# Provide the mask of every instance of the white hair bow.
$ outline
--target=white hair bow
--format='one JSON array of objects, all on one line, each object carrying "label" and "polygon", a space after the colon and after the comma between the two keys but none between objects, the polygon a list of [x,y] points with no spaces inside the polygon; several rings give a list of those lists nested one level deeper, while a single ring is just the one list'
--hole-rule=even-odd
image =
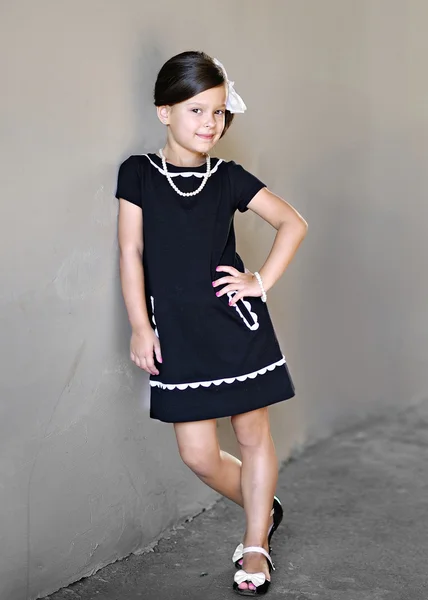
[{"label": "white hair bow", "polygon": [[225,69],[222,63],[215,58],[214,59],[214,63],[222,69],[224,76],[226,80],[228,92],[227,96],[226,107],[231,113],[244,113],[247,108],[243,100],[236,91],[234,87],[234,82],[229,80]]}]

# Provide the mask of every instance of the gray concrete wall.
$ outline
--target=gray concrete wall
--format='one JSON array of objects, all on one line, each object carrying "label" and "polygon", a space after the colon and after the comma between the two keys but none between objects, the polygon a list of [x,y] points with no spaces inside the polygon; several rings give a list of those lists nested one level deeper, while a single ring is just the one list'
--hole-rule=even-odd
[{"label": "gray concrete wall", "polygon": [[[427,284],[426,271],[427,176],[423,169],[427,156],[426,4],[421,1],[285,0],[219,0],[216,4],[98,0],[65,2],[3,2],[0,9],[2,217],[1,221],[0,504],[0,599],[9,600],[33,599],[95,571],[101,566],[147,546],[167,527],[217,498],[178,460],[172,427],[149,419],[147,379],[128,359],[129,329],[119,287],[116,233],[117,204],[113,196],[118,164],[126,155],[158,148],[164,137],[152,106],[152,87],[158,68],[172,53],[200,47],[223,61],[250,109],[238,118],[217,153],[243,163],[298,208],[309,222],[309,234],[291,267],[270,295],[271,311],[298,390],[297,398],[271,409],[274,436],[281,459],[298,447],[382,410],[416,402],[427,395]],[[238,216],[241,252],[251,270],[261,265],[274,233],[254,215]],[[227,420],[218,421],[224,447],[235,448]]]}]

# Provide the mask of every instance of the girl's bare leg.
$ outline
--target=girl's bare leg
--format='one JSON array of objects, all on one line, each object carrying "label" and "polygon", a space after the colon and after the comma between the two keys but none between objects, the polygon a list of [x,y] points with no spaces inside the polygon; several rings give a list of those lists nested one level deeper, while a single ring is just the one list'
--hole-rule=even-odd
[{"label": "girl's bare leg", "polygon": [[241,489],[241,460],[220,449],[217,434],[216,419],[193,422],[175,423],[174,426],[180,455],[184,463],[205,483],[214,490],[238,504],[243,507],[243,501]]},{"label": "girl's bare leg", "polygon": [[[217,434],[216,419],[193,422],[175,423],[174,425],[180,456],[184,462],[203,482],[216,491],[239,505],[244,506],[241,488],[241,474],[242,464],[240,460],[232,455],[220,449]],[[270,509],[272,506],[273,493],[270,502]],[[269,517],[269,525],[274,520]]]},{"label": "girl's bare leg", "polygon": [[[268,530],[270,522],[270,512],[278,478],[278,462],[270,430],[268,407],[231,417],[232,424],[240,447],[242,459],[241,476],[241,485],[247,524],[244,540],[244,546],[261,546],[268,552]],[[259,553],[252,552],[244,554],[243,569],[250,573],[263,572],[270,578],[266,557]],[[238,586],[242,589],[248,589],[248,583],[243,583]],[[250,590],[255,588],[252,583],[249,583]]]}]

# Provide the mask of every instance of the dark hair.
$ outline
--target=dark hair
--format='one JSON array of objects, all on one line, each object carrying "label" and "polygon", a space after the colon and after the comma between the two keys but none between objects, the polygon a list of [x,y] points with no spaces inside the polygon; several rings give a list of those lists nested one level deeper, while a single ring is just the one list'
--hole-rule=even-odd
[{"label": "dark hair", "polygon": [[[202,92],[225,83],[225,78],[222,69],[216,65],[211,57],[201,51],[187,51],[174,56],[164,64],[159,72],[154,89],[154,102],[155,106],[173,105],[185,101]],[[233,120],[234,115],[227,109],[225,115],[225,125],[222,136],[226,133]]]}]

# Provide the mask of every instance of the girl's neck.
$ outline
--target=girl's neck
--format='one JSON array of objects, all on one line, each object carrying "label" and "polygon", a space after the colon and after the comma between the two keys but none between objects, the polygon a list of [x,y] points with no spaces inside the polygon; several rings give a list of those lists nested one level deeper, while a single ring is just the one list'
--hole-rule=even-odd
[{"label": "girl's neck", "polygon": [[206,163],[206,154],[192,152],[176,145],[172,146],[167,142],[162,150],[167,162],[175,166],[182,167],[198,167]]}]

